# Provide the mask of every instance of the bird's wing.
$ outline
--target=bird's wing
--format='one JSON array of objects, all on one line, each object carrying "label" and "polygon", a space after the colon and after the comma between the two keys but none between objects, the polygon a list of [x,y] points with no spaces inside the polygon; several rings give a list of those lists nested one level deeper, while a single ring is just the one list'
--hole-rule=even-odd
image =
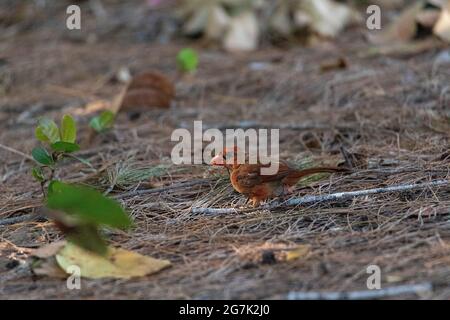
[{"label": "bird's wing", "polygon": [[259,184],[272,182],[281,181],[289,175],[293,170],[288,164],[284,162],[280,162],[279,167],[277,173],[270,175],[261,175],[261,168],[268,167],[271,165],[251,164],[241,165],[236,175],[236,179],[238,183],[245,187],[252,187]]},{"label": "bird's wing", "polygon": [[251,188],[257,185],[262,183],[260,173],[260,167],[257,165],[253,165],[247,164],[245,165],[241,165],[235,173],[234,176],[235,181],[236,180],[237,184],[245,188]]}]

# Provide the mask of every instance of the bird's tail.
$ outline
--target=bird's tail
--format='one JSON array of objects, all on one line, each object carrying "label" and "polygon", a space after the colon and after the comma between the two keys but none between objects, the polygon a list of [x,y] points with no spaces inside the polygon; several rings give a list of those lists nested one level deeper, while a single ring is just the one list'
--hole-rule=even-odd
[{"label": "bird's tail", "polygon": [[307,176],[318,173],[326,173],[345,172],[349,172],[350,170],[346,168],[330,167],[314,167],[316,168],[311,168],[299,170],[297,170],[293,172],[286,177],[289,181],[285,181],[289,184],[289,182],[293,183],[294,184],[300,179]]}]

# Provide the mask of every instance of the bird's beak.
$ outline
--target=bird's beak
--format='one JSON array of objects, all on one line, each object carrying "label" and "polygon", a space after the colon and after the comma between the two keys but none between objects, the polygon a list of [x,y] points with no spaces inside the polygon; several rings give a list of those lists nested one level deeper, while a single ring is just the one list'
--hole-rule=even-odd
[{"label": "bird's beak", "polygon": [[216,155],[213,159],[212,157],[210,164],[214,166],[223,166],[225,165],[223,155],[221,154]]}]

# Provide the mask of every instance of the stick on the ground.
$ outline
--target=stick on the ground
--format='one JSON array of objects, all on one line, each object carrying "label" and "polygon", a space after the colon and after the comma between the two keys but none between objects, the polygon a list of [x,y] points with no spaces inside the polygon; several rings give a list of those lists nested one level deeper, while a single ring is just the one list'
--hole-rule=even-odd
[{"label": "stick on the ground", "polygon": [[10,152],[14,153],[23,157],[30,160],[34,161],[34,159],[30,156],[20,151],[15,149],[2,144],[0,144],[0,148],[1,148]]},{"label": "stick on the ground", "polygon": [[24,222],[27,221],[31,221],[39,218],[39,216],[33,213],[29,214],[27,214],[9,218],[1,219],[0,220],[0,226],[11,225]]},{"label": "stick on the ground", "polygon": [[208,179],[199,179],[197,180],[189,181],[163,187],[151,189],[137,190],[132,191],[112,196],[112,198],[117,199],[121,199],[140,195],[158,193],[162,193],[170,190],[171,191],[184,188],[191,187],[198,185],[202,185],[204,184],[211,183],[212,180]]},{"label": "stick on the ground", "polygon": [[[446,180],[438,180],[420,184],[410,184],[398,185],[387,187],[361,190],[346,192],[342,192],[324,195],[312,196],[306,196],[298,198],[292,198],[284,202],[277,202],[261,206],[253,209],[255,210],[264,209],[270,209],[287,206],[306,205],[315,204],[325,202],[348,200],[360,196],[364,196],[383,193],[388,193],[401,192],[440,186],[446,186],[450,185],[450,182]],[[249,211],[249,209],[244,210],[240,210],[236,208],[192,208],[192,213],[197,214],[213,215],[235,213],[242,211]]]},{"label": "stick on the ground", "polygon": [[[279,123],[275,124],[271,123],[263,123],[252,121],[242,121],[237,123],[217,124],[203,124],[201,129],[206,130],[212,128],[221,130],[232,129],[250,129],[272,129],[270,128],[278,129],[295,130],[299,131],[320,130],[328,130],[332,129],[347,130],[351,130],[355,128],[348,125],[336,125],[316,123],[303,124],[289,123]],[[178,127],[185,128],[189,128],[189,125],[186,123],[180,123]]]},{"label": "stick on the ground", "polygon": [[415,294],[428,292],[432,292],[432,286],[429,282],[417,284],[396,286],[374,290],[353,291],[347,292],[289,292],[287,296],[288,300],[350,300],[375,299],[396,296],[404,294]]}]

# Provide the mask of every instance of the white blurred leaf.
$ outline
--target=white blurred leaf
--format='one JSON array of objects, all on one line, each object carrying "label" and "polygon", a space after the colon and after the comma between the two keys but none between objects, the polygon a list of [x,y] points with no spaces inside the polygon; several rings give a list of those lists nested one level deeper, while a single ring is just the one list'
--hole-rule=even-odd
[{"label": "white blurred leaf", "polygon": [[259,28],[257,19],[255,15],[252,11],[246,11],[231,19],[228,31],[225,37],[224,42],[224,46],[226,50],[231,51],[250,51],[256,49],[258,44],[259,32]]},{"label": "white blurred leaf", "polygon": [[208,14],[207,23],[205,33],[207,38],[218,40],[223,36],[230,21],[230,18],[224,9],[220,5],[215,5],[210,8]]},{"label": "white blurred leaf", "polygon": [[289,8],[287,4],[288,3],[281,3],[278,7],[275,12],[271,18],[270,23],[270,27],[275,31],[282,35],[286,35],[290,34],[292,30],[291,23],[289,15]]},{"label": "white blurred leaf", "polygon": [[296,13],[295,15],[303,16],[306,15],[309,17],[309,27],[316,32],[323,36],[334,37],[348,25],[361,19],[358,13],[346,5],[329,0],[304,0],[300,2],[299,9],[304,14]]},{"label": "white blurred leaf", "polygon": [[432,9],[428,9],[430,10],[424,10],[418,13],[416,17],[416,21],[421,25],[426,28],[432,29],[438,20],[440,16],[440,10]]},{"label": "white blurred leaf", "polygon": [[193,12],[191,16],[184,25],[183,28],[183,32],[188,35],[192,35],[203,32],[205,29],[208,21],[209,7],[210,6],[205,6],[203,7],[199,7],[197,10]]},{"label": "white blurred leaf", "polygon": [[439,18],[436,24],[433,29],[433,33],[441,39],[447,42],[450,42],[450,0],[449,0],[446,6],[442,8],[442,10]]}]

